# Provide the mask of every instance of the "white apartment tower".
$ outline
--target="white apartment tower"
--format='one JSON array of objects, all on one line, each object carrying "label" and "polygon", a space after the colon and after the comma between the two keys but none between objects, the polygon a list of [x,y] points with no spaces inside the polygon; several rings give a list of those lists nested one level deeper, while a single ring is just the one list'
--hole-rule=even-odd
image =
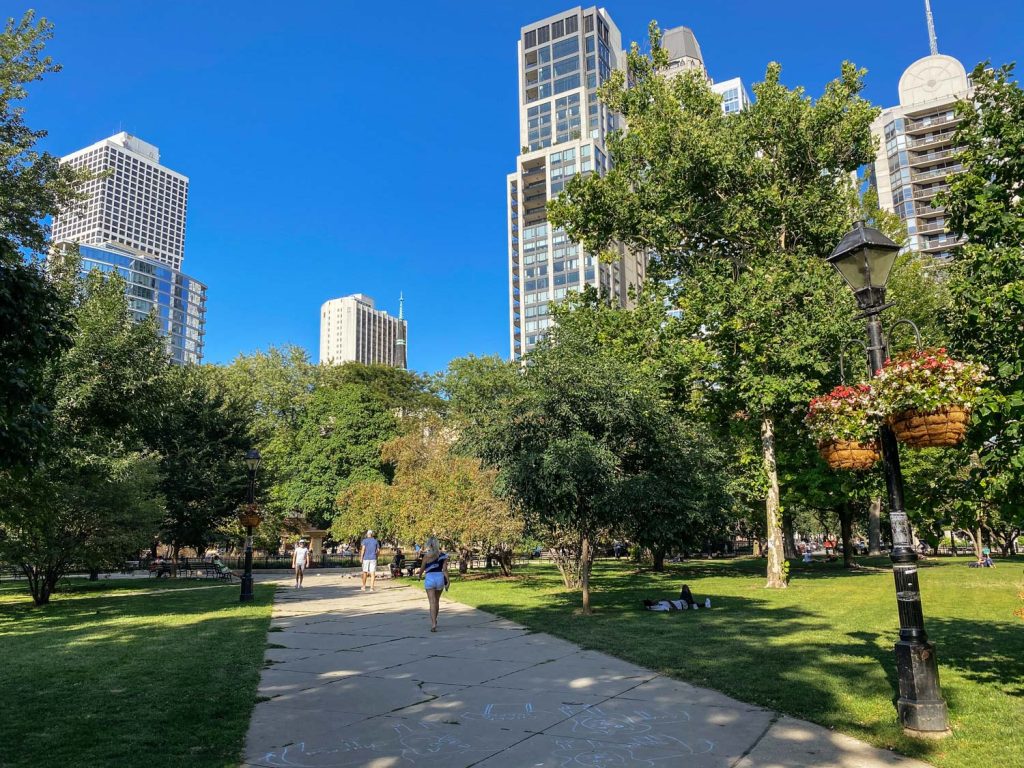
[{"label": "white apartment tower", "polygon": [[961,239],[948,231],[944,208],[932,205],[937,193],[948,189],[948,176],[962,169],[953,137],[959,121],[953,109],[957,100],[971,97],[972,89],[964,66],[956,58],[939,54],[929,0],[925,4],[931,54],[916,61],[907,68],[899,82],[899,105],[883,111],[870,127],[880,146],[874,165],[872,183],[876,186],[880,207],[897,214],[906,224],[908,235],[907,249],[930,255],[939,261],[948,259]]},{"label": "white apartment tower", "polygon": [[62,162],[77,168],[88,168],[95,177],[82,188],[88,197],[83,204],[55,218],[52,234],[52,242],[72,242],[84,245],[114,244],[138,255],[179,269],[183,260],[186,213],[189,181],[187,177],[161,165],[158,148],[125,132],[121,132],[62,158]]},{"label": "white apartment tower", "polygon": [[407,324],[401,307],[397,318],[375,308],[373,299],[363,294],[355,294],[330,300],[321,305],[320,354],[319,359],[321,364],[338,364],[354,361],[366,364],[380,364],[403,368],[407,366],[406,350],[407,338]]},{"label": "white apartment tower", "polygon": [[[619,246],[617,259],[607,264],[569,240],[563,230],[552,228],[546,218],[546,202],[559,194],[568,180],[576,174],[605,173],[610,169],[606,146],[608,134],[623,127],[621,117],[609,110],[598,98],[597,88],[608,79],[613,70],[626,68],[626,60],[619,31],[605,9],[577,7],[522,27],[517,46],[520,147],[516,170],[507,176],[510,334],[511,359],[519,360],[536,345],[551,324],[550,305],[590,284],[621,307],[630,304],[629,289],[640,285],[646,277],[647,255]],[[671,60],[664,75],[670,77],[690,69],[704,70],[703,56],[693,31],[687,27],[677,27],[663,32],[662,43]],[[711,87],[722,96],[725,112],[738,112],[750,104],[750,98],[738,77]]]}]

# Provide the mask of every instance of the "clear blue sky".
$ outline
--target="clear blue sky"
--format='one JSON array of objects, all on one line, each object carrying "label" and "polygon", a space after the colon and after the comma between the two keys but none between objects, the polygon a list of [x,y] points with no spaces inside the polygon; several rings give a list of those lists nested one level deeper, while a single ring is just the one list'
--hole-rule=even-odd
[{"label": "clear blue sky", "polygon": [[[34,7],[57,25],[50,52],[65,70],[34,87],[28,103],[28,124],[50,131],[43,147],[62,155],[124,129],[159,147],[164,164],[191,177],[183,271],[209,284],[206,360],[225,363],[240,353],[291,342],[318,354],[319,308],[324,300],[356,292],[370,294],[382,308],[397,312],[398,291],[404,291],[410,327],[409,367],[426,371],[440,370],[454,357],[470,353],[508,355],[505,180],[518,152],[516,44],[520,26],[572,6],[570,2],[530,0],[371,2],[344,0],[178,0],[168,3],[110,0],[42,0]],[[648,21],[693,27],[713,79],[741,76],[748,84],[761,78],[767,61],[781,61],[784,80],[816,95],[846,57],[869,69],[867,96],[884,107],[895,103],[898,78],[907,64],[928,53],[923,0],[862,0],[842,4],[817,0],[722,0],[715,2],[608,0],[606,7],[628,40],[644,39]],[[940,51],[959,58],[969,70],[982,58],[999,63],[1023,58],[1024,1],[933,0]],[[23,11],[7,2],[4,17]]]}]

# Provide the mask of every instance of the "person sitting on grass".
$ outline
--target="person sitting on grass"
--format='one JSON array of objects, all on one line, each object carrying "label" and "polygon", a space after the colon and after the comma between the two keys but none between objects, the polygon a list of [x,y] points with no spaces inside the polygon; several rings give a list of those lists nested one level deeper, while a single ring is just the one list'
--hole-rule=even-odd
[{"label": "person sitting on grass", "polygon": [[405,563],[405,557],[401,547],[395,547],[394,556],[390,568],[392,577],[400,577]]}]

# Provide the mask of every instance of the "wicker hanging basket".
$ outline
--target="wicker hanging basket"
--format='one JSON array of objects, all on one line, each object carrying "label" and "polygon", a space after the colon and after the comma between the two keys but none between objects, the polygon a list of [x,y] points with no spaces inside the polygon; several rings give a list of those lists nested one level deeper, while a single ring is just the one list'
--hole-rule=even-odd
[{"label": "wicker hanging basket", "polygon": [[898,440],[909,447],[921,448],[930,447],[947,447],[959,445],[965,438],[970,418],[970,411],[960,406],[952,406],[932,412],[922,413],[915,410],[911,410],[889,416],[888,422]]},{"label": "wicker hanging basket", "polygon": [[842,440],[834,440],[819,444],[819,451],[822,457],[832,469],[853,470],[869,470],[880,458],[880,452],[877,444]]},{"label": "wicker hanging basket", "polygon": [[262,519],[258,506],[253,505],[252,507],[244,507],[238,511],[238,519],[241,525],[245,527],[258,527]]}]

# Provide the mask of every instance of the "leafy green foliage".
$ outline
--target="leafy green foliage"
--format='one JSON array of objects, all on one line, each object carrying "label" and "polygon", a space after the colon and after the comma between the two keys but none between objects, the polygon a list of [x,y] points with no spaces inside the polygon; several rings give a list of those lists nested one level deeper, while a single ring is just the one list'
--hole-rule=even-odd
[{"label": "leafy green foliage", "polygon": [[[59,164],[59,157],[35,151],[35,144],[46,135],[45,131],[33,130],[24,123],[24,107],[20,105],[29,93],[26,86],[61,68],[41,52],[52,36],[52,26],[44,18],[37,22],[31,10],[18,21],[9,18],[0,37],[0,469],[31,463],[37,456],[35,448],[46,427],[47,415],[54,404],[43,395],[42,379],[49,359],[60,354],[70,342],[70,328],[66,319],[69,307],[46,277],[38,260],[48,244],[45,220],[79,200],[78,185],[89,175]],[[24,256],[33,256],[36,260],[26,264]]]},{"label": "leafy green foliage", "polygon": [[[26,471],[0,477],[0,557],[17,564],[29,579],[35,602],[45,604],[60,577],[73,566],[93,569],[124,559],[150,542],[160,519],[157,460],[145,442],[146,426],[152,419],[152,403],[158,400],[160,382],[168,367],[163,344],[153,321],[135,323],[129,315],[123,278],[92,272],[80,286],[74,300],[72,345],[65,353],[49,361],[44,379],[54,405],[38,462]],[[61,290],[74,294],[77,285],[71,272]]]},{"label": "leafy green foliage", "polygon": [[[835,357],[846,339],[859,336],[851,295],[823,259],[848,230],[859,205],[849,175],[875,158],[869,125],[878,111],[861,97],[863,71],[846,62],[818,100],[781,84],[779,64],[768,65],[764,82],[755,85],[756,103],[738,115],[723,115],[720,101],[699,72],[662,77],[668,56],[660,46],[660,31],[652,24],[650,57],[633,45],[628,58],[630,84],[619,72],[601,89],[601,98],[627,121],[629,130],[610,138],[611,169],[603,176],[576,177],[549,207],[549,218],[589,250],[599,252],[617,243],[653,255],[650,276],[671,281],[684,334],[703,343],[704,368],[692,380],[704,383],[702,396],[737,438],[737,457],[750,456],[752,446],[760,445],[761,460],[748,463],[753,475],[745,485],[764,488],[770,551],[782,549],[775,522],[778,515],[775,434],[799,429],[798,414],[809,400],[835,379]],[[783,584],[780,559],[769,560],[770,583]]]},{"label": "leafy green foliage", "polygon": [[160,456],[160,491],[164,500],[164,517],[160,530],[160,539],[176,548],[189,545],[201,553],[220,527],[227,522],[245,496],[247,478],[241,458],[250,446],[251,415],[221,390],[213,367],[170,367],[163,378],[155,421],[146,441]]},{"label": "leafy green foliage", "polygon": [[949,193],[939,201],[948,209],[951,230],[966,234],[969,242],[958,250],[948,279],[952,301],[947,317],[951,330],[951,347],[956,355],[987,364],[993,377],[975,411],[975,424],[968,442],[979,458],[974,474],[982,489],[983,515],[1014,522],[1017,528],[1024,527],[1024,485],[1024,352],[1024,204],[1020,198],[1024,182],[1024,93],[1013,76],[1013,65],[993,68],[981,63],[972,73],[975,90],[973,102],[959,102],[956,113],[961,120],[954,139],[963,149],[959,157],[964,171],[951,177]]}]

